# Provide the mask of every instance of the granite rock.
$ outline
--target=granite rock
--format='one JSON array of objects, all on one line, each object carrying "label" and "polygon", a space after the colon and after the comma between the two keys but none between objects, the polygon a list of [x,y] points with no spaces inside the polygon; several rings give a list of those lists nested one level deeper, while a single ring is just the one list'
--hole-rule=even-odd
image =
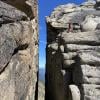
[{"label": "granite rock", "polygon": [[[34,24],[35,28],[33,28],[33,23],[32,21],[37,19],[38,18],[33,18],[33,20],[29,13],[24,12],[25,9],[24,5],[18,5],[24,10],[21,10],[21,9],[16,6],[18,6],[17,4],[13,4],[16,1],[17,3],[20,4],[24,4],[25,1],[22,0],[21,2],[18,0],[13,0],[15,1],[10,0],[2,0],[0,2],[0,91],[1,89],[0,96],[0,100],[35,100],[37,99],[38,85],[38,76],[37,78],[38,70],[38,44],[36,44],[36,42],[38,39],[39,38],[34,35],[39,33],[38,32],[36,29],[38,29],[36,20]],[[32,8],[30,6],[30,10],[29,8],[30,12],[32,12]],[[32,15],[34,14],[32,13],[31,13]],[[35,39],[33,38],[34,36],[35,38]],[[33,1],[35,0],[30,0]],[[9,3],[7,2],[9,1]]]},{"label": "granite rock", "polygon": [[[69,4],[61,5],[54,9],[50,16],[46,17],[47,23],[47,44],[48,42],[46,49],[46,100],[100,100],[100,49],[100,4],[99,0],[93,1],[95,0],[87,0],[87,1],[79,5],[73,4]],[[52,49],[48,48],[50,47],[48,46],[54,43],[58,44],[51,48],[54,48]]]}]

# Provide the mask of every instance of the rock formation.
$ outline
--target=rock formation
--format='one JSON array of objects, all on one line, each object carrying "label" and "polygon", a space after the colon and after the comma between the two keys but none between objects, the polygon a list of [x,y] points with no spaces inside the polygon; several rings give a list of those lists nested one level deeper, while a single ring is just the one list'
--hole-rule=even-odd
[{"label": "rock formation", "polygon": [[38,30],[37,13],[38,15],[37,8],[37,1],[35,0],[28,0],[30,1],[22,0],[0,0],[0,100],[37,100],[37,92],[38,86],[37,88],[38,81],[37,77],[38,73]]},{"label": "rock formation", "polygon": [[38,86],[38,100],[45,100],[45,86],[43,82],[41,81],[39,81]]},{"label": "rock formation", "polygon": [[80,6],[75,4],[71,4],[61,5],[54,9],[54,10],[51,15],[47,17],[47,35],[46,60],[47,58],[46,67],[46,100],[100,100],[100,9],[99,11],[100,4],[99,0],[96,1],[90,0],[86,2],[81,4]]}]

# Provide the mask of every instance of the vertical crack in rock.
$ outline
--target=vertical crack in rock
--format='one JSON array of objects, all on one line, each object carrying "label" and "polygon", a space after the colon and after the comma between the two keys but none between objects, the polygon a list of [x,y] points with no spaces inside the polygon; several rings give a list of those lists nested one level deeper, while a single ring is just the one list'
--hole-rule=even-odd
[{"label": "vertical crack in rock", "polygon": [[[34,5],[35,0],[30,0],[28,1],[24,0],[18,1],[20,0],[1,0],[0,3],[0,91],[1,89],[0,96],[0,100],[37,100],[37,96],[38,90],[37,91],[38,85],[38,75],[37,77],[38,71],[38,17],[37,5]],[[36,15],[33,14],[35,13]],[[36,43],[37,41],[37,45]]]},{"label": "vertical crack in rock", "polygon": [[61,5],[54,9],[50,16],[47,17],[47,38],[46,55],[46,90],[45,88],[46,95],[45,99],[48,100],[100,100],[100,27],[99,29],[100,21],[100,1],[96,0],[96,2],[92,0],[88,0],[80,5],[73,4],[69,4]]}]

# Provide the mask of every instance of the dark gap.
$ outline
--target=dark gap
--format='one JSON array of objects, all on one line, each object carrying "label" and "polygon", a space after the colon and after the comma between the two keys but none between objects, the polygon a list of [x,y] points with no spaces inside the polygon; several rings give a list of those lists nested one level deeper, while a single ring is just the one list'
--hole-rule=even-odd
[{"label": "dark gap", "polygon": [[38,100],[38,84],[39,76],[39,72],[37,72],[37,80],[35,90],[35,100]]},{"label": "dark gap", "polygon": [[15,49],[13,54],[12,55],[16,54],[16,52],[17,54],[19,50],[24,50],[28,48],[28,44],[23,44],[25,45],[20,45]]},{"label": "dark gap", "polygon": [[5,65],[5,67],[0,71],[0,75],[1,74],[4,72],[10,61]]}]

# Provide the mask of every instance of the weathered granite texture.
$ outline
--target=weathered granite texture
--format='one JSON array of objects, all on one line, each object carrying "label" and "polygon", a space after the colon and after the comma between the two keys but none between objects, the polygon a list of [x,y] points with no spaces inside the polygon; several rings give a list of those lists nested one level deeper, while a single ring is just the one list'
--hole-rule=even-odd
[{"label": "weathered granite texture", "polygon": [[38,100],[45,100],[45,86],[43,82],[41,81],[39,81],[38,86]]},{"label": "weathered granite texture", "polygon": [[37,12],[36,14],[37,10],[35,12],[36,15],[33,14],[35,8],[33,8],[38,6],[33,3],[38,1],[34,0],[29,0],[31,1],[22,0],[0,0],[0,100],[37,100],[37,92],[38,86],[37,88],[38,80],[37,76],[38,74],[38,31]]},{"label": "weathered granite texture", "polygon": [[54,9],[54,10],[51,15],[47,17],[47,38],[46,57],[47,61],[46,62],[46,100],[100,100],[100,11],[99,9],[100,5],[100,1],[98,0],[96,2],[92,0],[90,0],[84,3],[83,3],[79,6],[80,5],[71,4],[61,5]]}]

